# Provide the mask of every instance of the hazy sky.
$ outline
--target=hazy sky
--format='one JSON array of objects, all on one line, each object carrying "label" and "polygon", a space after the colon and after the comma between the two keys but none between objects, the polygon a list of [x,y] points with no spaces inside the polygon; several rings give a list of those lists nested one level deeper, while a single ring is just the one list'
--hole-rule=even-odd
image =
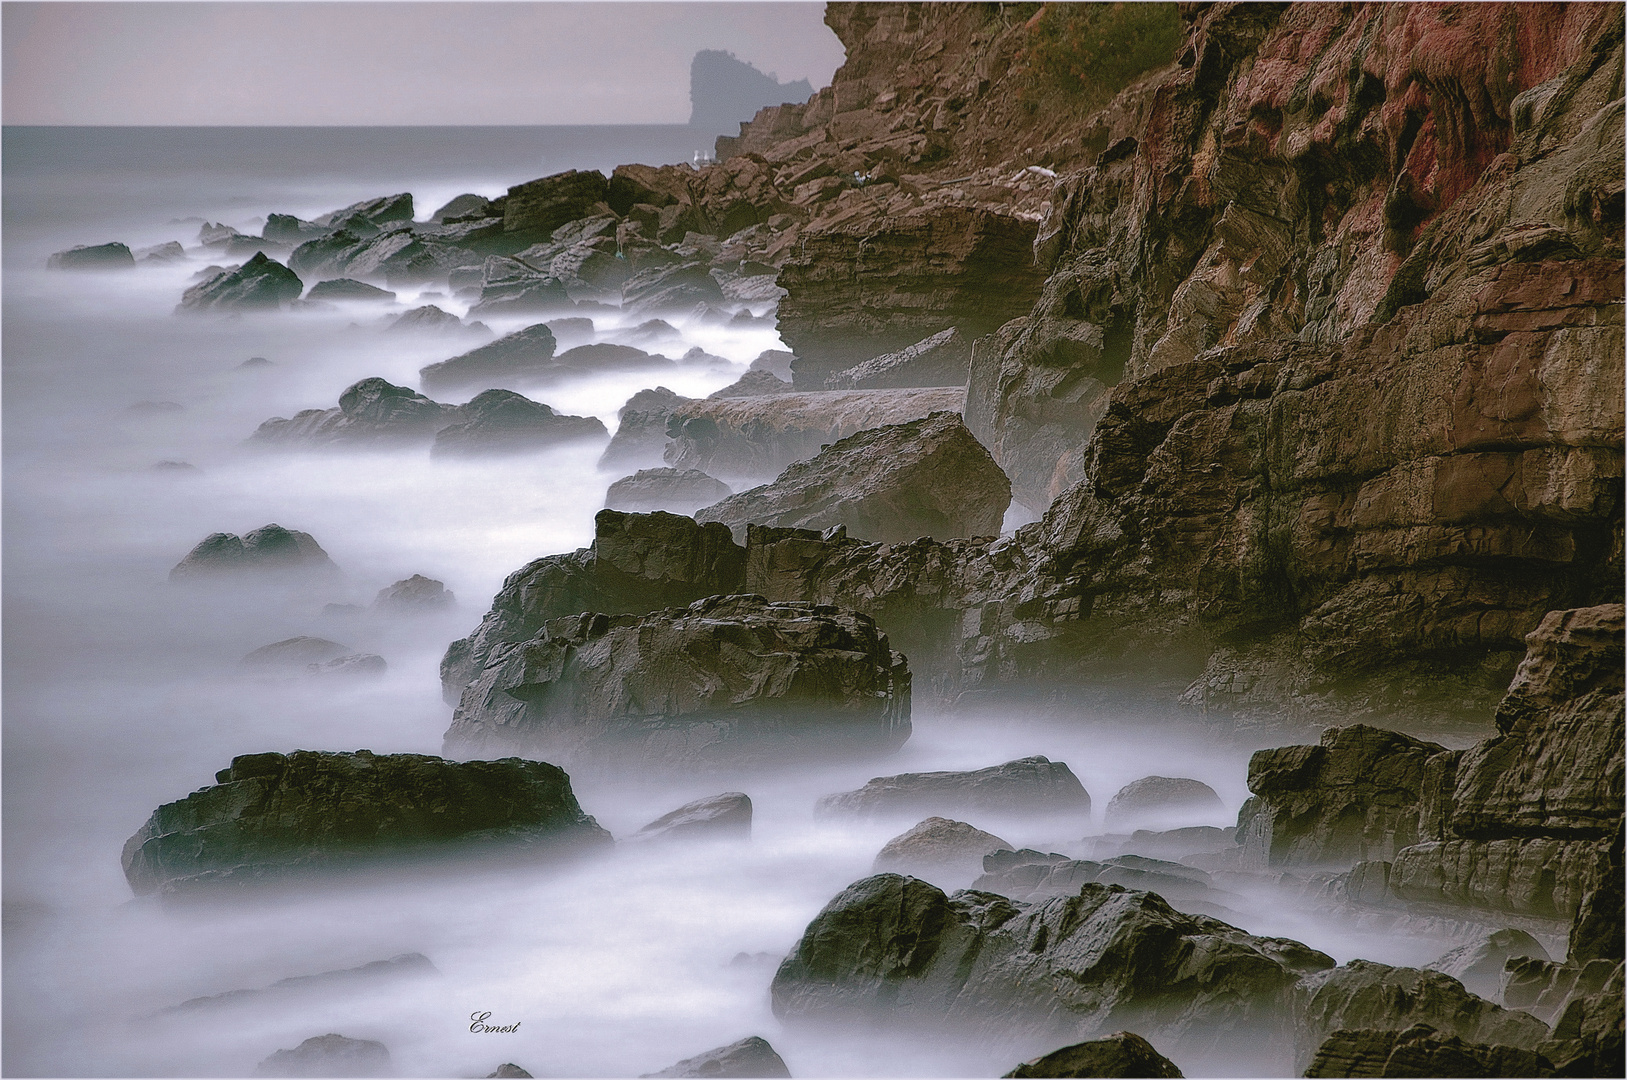
[{"label": "hazy sky", "polygon": [[844,56],[839,41],[822,22],[821,3],[695,2],[395,2],[3,3],[3,119],[6,124],[308,125],[685,123],[689,118],[688,77],[691,58],[699,49],[724,49],[785,81],[807,77],[815,88],[825,86]]}]

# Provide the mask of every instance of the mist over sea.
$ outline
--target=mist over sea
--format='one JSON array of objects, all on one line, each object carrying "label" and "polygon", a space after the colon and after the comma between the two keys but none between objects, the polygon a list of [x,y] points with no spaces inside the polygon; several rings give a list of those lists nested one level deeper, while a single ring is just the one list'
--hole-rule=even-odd
[{"label": "mist over sea", "polygon": [[[1220,793],[1228,825],[1244,799],[1249,742],[1223,739],[1183,716],[1063,705],[1053,714],[936,711],[918,700],[913,738],[895,755],[873,760],[686,778],[580,777],[573,785],[583,808],[619,838],[692,798],[736,789],[751,795],[757,815],[750,844],[621,845],[611,854],[567,865],[359,879],[301,893],[175,907],[133,897],[120,869],[120,848],[155,808],[205,785],[239,753],[302,750],[438,753],[452,711],[441,700],[437,665],[447,644],[475,628],[505,576],[532,559],[587,545],[612,474],[596,470],[602,443],[577,444],[523,457],[432,461],[425,448],[347,453],[248,452],[241,444],[265,418],[334,405],[342,389],[369,375],[416,387],[418,369],[482,342],[384,334],[387,316],[428,301],[461,316],[468,304],[406,286],[392,307],[187,318],[171,314],[194,273],[222,257],[197,248],[201,219],[257,234],[270,212],[311,218],[368,197],[411,191],[421,220],[458,193],[501,194],[508,186],[565,169],[685,161],[711,141],[685,127],[182,129],[5,128],[3,148],[4,720],[4,1062],[8,1076],[247,1076],[266,1055],[328,1031],[386,1043],[399,1076],[482,1076],[509,1060],[540,1076],[635,1076],[754,1033],[768,1038],[798,1076],[996,1075],[1049,1046],[965,1044],[895,1032],[783,1030],[768,1008],[774,968],[827,900],[869,871],[877,849],[913,822],[842,825],[813,819],[815,799],[897,771],[978,768],[1037,753],[1068,763],[1093,796],[1094,816],[1073,821],[972,821],[1016,844],[1067,853],[1102,828],[1101,813],[1119,786],[1149,774],[1198,778]],[[167,571],[210,532],[242,533],[272,522],[313,534],[344,574],[320,592],[173,588]],[[618,407],[655,382],[700,397],[733,382],[762,350],[784,347],[773,329],[681,324],[682,344],[650,347],[674,357],[695,345],[729,363],[587,378],[528,394],[561,412],[597,416],[614,432]],[[1293,936],[1336,957],[1419,964],[1442,952],[1441,942],[1325,926],[1303,910],[1244,903],[1244,930]],[[297,635],[321,636],[388,660],[382,679],[352,683],[250,677],[238,663],[251,649]],[[424,953],[440,974],[290,992],[182,1014],[161,1011],[187,1000],[411,953]],[[187,261],[117,273],[47,272],[50,252],[116,240],[138,248],[176,239],[189,248]],[[379,590],[416,572],[443,581],[458,597],[453,610],[409,619],[323,615],[324,604],[368,605]],[[471,1034],[470,1014],[487,1011],[515,1033]],[[622,339],[631,327],[596,314],[600,341]],[[535,321],[517,316],[487,320],[498,335]],[[1191,1076],[1220,1066],[1176,1059]]]}]

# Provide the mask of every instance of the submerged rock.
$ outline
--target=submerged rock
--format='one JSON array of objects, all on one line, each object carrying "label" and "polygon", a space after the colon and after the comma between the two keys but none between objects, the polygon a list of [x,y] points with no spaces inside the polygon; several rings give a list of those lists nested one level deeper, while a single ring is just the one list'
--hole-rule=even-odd
[{"label": "submerged rock", "polygon": [[209,578],[222,574],[236,574],[244,572],[311,572],[330,574],[338,570],[327,554],[310,534],[284,528],[276,524],[267,524],[240,537],[234,534],[215,533],[204,539],[179,563],[170,571],[169,580],[174,581]]},{"label": "submerged rock", "polygon": [[389,614],[414,614],[444,610],[455,606],[455,595],[444,587],[444,583],[415,573],[409,578],[400,580],[379,591],[372,604],[373,610]]},{"label": "submerged rock", "polygon": [[1006,1074],[1005,1078],[1021,1079],[1103,1077],[1130,1078],[1182,1078],[1180,1070],[1142,1037],[1130,1032],[1117,1032],[1105,1038],[1071,1045],[1026,1062]]},{"label": "submerged rock", "polygon": [[348,300],[378,302],[390,302],[396,299],[395,293],[363,282],[348,278],[337,278],[320,281],[313,285],[306,294],[306,300]]},{"label": "submerged rock", "polygon": [[769,603],[758,596],[713,596],[689,606],[642,615],[583,614],[550,620],[531,640],[496,644],[487,652],[484,666],[464,692],[444,741],[448,754],[524,753],[569,762],[638,762],[674,768],[894,748],[909,737],[909,676],[907,664],[867,617],[816,605]]},{"label": "submerged rock", "polygon": [[579,808],[565,773],[553,764],[515,759],[458,763],[416,754],[376,755],[366,750],[351,753],[303,751],[241,755],[216,776],[217,783],[158,809],[124,847],[122,866],[137,896],[214,885],[248,885],[312,871],[349,868],[385,859],[471,851],[495,844],[512,853],[609,844],[610,836]]},{"label": "submerged rock", "polygon": [[1224,805],[1216,792],[1206,784],[1193,779],[1148,776],[1128,784],[1115,795],[1105,811],[1104,820],[1109,827],[1131,824],[1170,824],[1178,821],[1209,820],[1224,817]]},{"label": "submerged rock", "polygon": [[608,433],[599,418],[557,414],[548,406],[508,390],[490,388],[456,409],[453,420],[437,432],[431,451],[436,456],[466,456],[523,453],[575,441],[608,438]]},{"label": "submerged rock", "polygon": [[343,677],[347,678],[380,676],[386,672],[388,665],[384,658],[376,654],[366,653],[352,653],[320,663],[312,663],[306,666],[306,674],[315,677]]},{"label": "submerged rock", "polygon": [[246,666],[267,668],[288,667],[303,669],[308,665],[325,662],[350,653],[350,647],[325,639],[308,636],[298,636],[257,648],[242,658],[241,663]]},{"label": "submerged rock", "polygon": [[440,974],[432,962],[423,953],[401,953],[386,960],[373,961],[356,967],[282,979],[264,988],[235,990],[191,999],[161,1011],[171,1013],[255,1003],[270,997],[307,990],[323,990],[336,985],[402,977],[418,977]]},{"label": "submerged rock", "polygon": [[185,291],[177,311],[272,310],[299,298],[304,285],[294,272],[259,252],[237,269],[205,280]]},{"label": "submerged rock", "polygon": [[750,798],[742,792],[727,792],[722,794],[693,801],[651,822],[639,830],[634,839],[701,836],[712,837],[721,836],[745,839],[750,837],[753,810]]},{"label": "submerged rock", "polygon": [[1010,843],[966,823],[939,817],[930,817],[886,843],[874,859],[873,871],[920,875],[929,878],[941,873],[969,879],[982,870],[985,856],[1012,848]]},{"label": "submerged rock", "polygon": [[722,521],[742,540],[748,523],[777,527],[823,530],[841,525],[857,537],[887,543],[906,543],[925,535],[942,541],[957,536],[997,536],[1010,500],[1010,483],[985,449],[975,439],[955,412],[936,412],[923,419],[861,432],[831,444],[810,460],[793,463],[772,483],[733,495],[696,513],[698,521]]},{"label": "submerged rock", "polygon": [[865,818],[922,813],[948,813],[976,811],[1006,815],[1062,813],[1088,817],[1091,803],[1089,795],[1067,765],[1041,756],[1033,756],[974,771],[911,773],[875,778],[859,789],[822,797],[815,808],[818,815],[853,815]]},{"label": "submerged rock", "polygon": [[700,471],[665,468],[640,470],[611,484],[606,494],[606,508],[630,512],[665,511],[692,516],[698,508],[711,505],[733,493],[728,486]]},{"label": "submerged rock", "polygon": [[381,1042],[349,1038],[331,1033],[308,1039],[292,1050],[278,1050],[258,1065],[254,1075],[261,1077],[382,1077],[391,1075],[392,1067],[388,1050]]},{"label": "submerged rock", "polygon": [[753,1036],[681,1061],[661,1071],[643,1076],[658,1078],[786,1078],[792,1076],[784,1062],[767,1041],[759,1037]]},{"label": "submerged rock", "polygon": [[455,415],[455,408],[432,400],[408,388],[392,384],[375,376],[352,384],[340,396],[337,408],[303,410],[291,418],[274,417],[262,423],[247,442],[262,445],[290,444],[313,447],[415,443],[429,442]]},{"label": "submerged rock", "polygon": [[122,269],[135,267],[135,259],[129,247],[120,241],[98,245],[81,245],[50,255],[47,264],[48,269],[67,270],[83,270]]},{"label": "submerged rock", "polygon": [[421,384],[427,391],[450,390],[476,385],[492,386],[494,382],[523,379],[543,373],[554,358],[556,342],[552,332],[545,324],[536,324],[514,332],[462,355],[420,369]]}]

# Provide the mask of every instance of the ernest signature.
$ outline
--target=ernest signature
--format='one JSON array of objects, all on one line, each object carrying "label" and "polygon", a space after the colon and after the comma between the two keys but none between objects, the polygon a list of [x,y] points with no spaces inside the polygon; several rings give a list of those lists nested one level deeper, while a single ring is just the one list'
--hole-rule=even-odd
[{"label": "ernest signature", "polygon": [[489,1011],[478,1011],[471,1014],[471,1024],[469,1029],[471,1033],[512,1033],[517,1032],[521,1022],[501,1026],[493,1025],[486,1023],[493,1014]]}]

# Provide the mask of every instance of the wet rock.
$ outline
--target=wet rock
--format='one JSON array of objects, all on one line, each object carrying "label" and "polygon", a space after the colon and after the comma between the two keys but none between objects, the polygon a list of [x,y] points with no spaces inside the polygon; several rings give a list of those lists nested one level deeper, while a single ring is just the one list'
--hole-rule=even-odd
[{"label": "wet rock", "polygon": [[825,796],[816,804],[816,815],[852,815],[867,819],[905,814],[979,812],[1003,815],[1064,814],[1089,817],[1090,797],[1068,766],[1039,755],[973,771],[910,773],[875,778],[857,790]]},{"label": "wet rock", "polygon": [[431,451],[434,456],[471,456],[530,452],[570,442],[608,438],[608,432],[598,418],[557,414],[547,405],[533,401],[509,390],[491,389],[482,392],[456,410],[451,422],[437,432]]},{"label": "wet rock", "polygon": [[347,300],[381,302],[395,301],[396,293],[362,282],[348,278],[336,278],[318,282],[310,288],[306,295],[306,299],[315,300]]},{"label": "wet rock", "polygon": [[391,1075],[392,1067],[388,1051],[382,1042],[349,1038],[331,1033],[308,1039],[292,1050],[284,1049],[276,1051],[257,1066],[254,1075],[264,1077],[381,1077]]},{"label": "wet rock", "polygon": [[952,327],[896,352],[885,354],[827,376],[826,387],[833,390],[920,387],[966,386],[972,349],[969,339]]},{"label": "wet rock", "polygon": [[334,230],[348,230],[362,236],[372,235],[393,224],[410,224],[414,216],[414,205],[411,193],[402,193],[362,201],[317,217],[313,224]]},{"label": "wet rock", "polygon": [[298,636],[258,648],[243,657],[242,662],[245,666],[267,668],[275,667],[304,669],[307,665],[324,662],[350,653],[350,647],[329,640],[307,636]]},{"label": "wet rock", "polygon": [[813,605],[771,604],[754,595],[712,596],[689,606],[642,615],[583,614],[554,619],[529,640],[491,645],[482,668],[464,691],[445,738],[446,752],[466,755],[517,753],[599,764],[636,761],[668,769],[895,748],[909,735],[909,676],[907,664],[867,617]]},{"label": "wet rock", "polygon": [[1484,935],[1480,940],[1452,949],[1427,965],[1427,969],[1439,971],[1460,981],[1470,993],[1494,1001],[1501,997],[1503,973],[1508,960],[1512,958],[1534,958],[1545,961],[1551,959],[1540,943],[1528,933],[1517,929],[1503,929]]},{"label": "wet rock", "polygon": [[786,394],[692,402],[671,411],[668,430],[672,443],[665,452],[666,464],[678,468],[695,468],[731,482],[737,478],[773,478],[793,462],[813,457],[825,446],[861,431],[918,420],[940,411],[959,412],[964,392],[951,388]]},{"label": "wet rock", "polygon": [[996,536],[1010,501],[1010,483],[954,412],[938,412],[920,420],[859,432],[825,448],[811,460],[792,463],[773,483],[734,495],[696,513],[697,521],[723,521],[742,539],[748,522],[772,527],[826,529],[842,525],[859,537],[886,543],[905,543],[925,535],[941,540],[957,536]]},{"label": "wet rock", "polygon": [[262,231],[262,238],[286,245],[296,246],[312,239],[327,235],[331,231],[329,227],[302,220],[293,215],[272,213],[268,215]]},{"label": "wet rock", "polygon": [[52,254],[48,259],[47,268],[61,270],[94,270],[131,268],[135,265],[135,259],[129,247],[120,241],[99,245],[81,245]]},{"label": "wet rock", "polygon": [[1336,1031],[1318,1048],[1304,1077],[1540,1077],[1553,1075],[1551,1062],[1532,1050],[1509,1046],[1470,1043],[1455,1035],[1443,1034],[1428,1024],[1418,1023],[1402,1031],[1365,1029]]},{"label": "wet rock", "polygon": [[1179,913],[1153,894],[1094,884],[1083,885],[1076,895],[1030,905],[974,890],[948,895],[920,880],[883,873],[855,883],[825,906],[782,965],[770,987],[774,1012],[785,1022],[878,1022],[974,1037],[1078,1038],[1131,1026],[1154,1026],[1178,1048],[1254,1045],[1282,1029],[1282,1018],[1300,974],[1331,967],[1331,958],[1290,940],[1255,937],[1215,919]]},{"label": "wet rock", "polygon": [[303,284],[294,272],[269,258],[261,251],[236,270],[201,282],[184,293],[178,311],[274,310],[298,298],[303,291]]},{"label": "wet rock", "polygon": [[263,422],[247,442],[251,444],[314,447],[426,443],[456,415],[454,407],[438,403],[406,387],[397,386],[375,376],[358,382],[341,393],[337,408],[303,410],[291,418],[276,417]]},{"label": "wet rock", "polygon": [[536,324],[514,332],[462,355],[424,367],[420,371],[421,384],[428,391],[452,390],[477,385],[491,386],[494,381],[515,381],[542,375],[552,363],[557,342],[546,324]]},{"label": "wet rock", "polygon": [[1148,776],[1128,784],[1115,795],[1105,811],[1104,821],[1111,828],[1134,824],[1173,824],[1194,819],[1211,820],[1224,817],[1224,805],[1215,791],[1206,784],[1192,779]]},{"label": "wet rock", "polygon": [[619,411],[618,427],[597,466],[603,471],[660,465],[669,439],[667,435],[669,418],[675,409],[694,400],[679,395],[664,386],[640,391],[633,395]]},{"label": "wet rock", "polygon": [[178,262],[187,259],[183,245],[176,241],[171,241],[135,250],[132,255],[138,263],[147,263],[162,264]]},{"label": "wet rock", "polygon": [[791,384],[773,373],[765,370],[750,370],[735,382],[709,395],[708,401],[723,398],[746,397],[791,392]]},{"label": "wet rock", "polygon": [[711,505],[733,493],[728,486],[700,471],[659,468],[640,470],[611,484],[606,494],[606,507],[615,510],[634,512],[667,511],[678,514],[693,515],[698,508]]},{"label": "wet rock", "polygon": [[245,572],[312,572],[320,574],[335,574],[338,568],[310,534],[284,528],[276,524],[268,524],[241,536],[223,533],[212,534],[199,543],[169,574],[170,581],[206,579],[223,574],[239,574]]},{"label": "wet rock", "polygon": [[693,801],[651,822],[639,830],[634,839],[650,839],[679,836],[729,837],[748,839],[751,833],[752,803],[748,796],[740,792],[727,792],[722,794]]},{"label": "wet rock", "polygon": [[1026,1062],[1004,1075],[1009,1078],[1125,1077],[1179,1078],[1183,1075],[1175,1065],[1156,1051],[1145,1039],[1131,1032],[1118,1032],[1101,1039],[1074,1044]]},{"label": "wet rock", "polygon": [[393,333],[418,332],[441,333],[472,331],[488,332],[480,322],[466,324],[456,316],[432,304],[428,304],[406,311],[392,321],[386,329]]},{"label": "wet rock", "polygon": [[778,1078],[789,1078],[791,1074],[783,1061],[766,1040],[753,1036],[681,1061],[659,1072],[643,1075],[653,1077]]},{"label": "wet rock", "polygon": [[571,170],[511,187],[504,198],[503,221],[504,231],[533,243],[548,238],[555,230],[568,223],[592,216],[609,194],[607,179],[599,172]]},{"label": "wet rock", "polygon": [[373,961],[356,967],[282,979],[266,987],[258,989],[243,989],[191,999],[166,1009],[161,1013],[174,1013],[261,1002],[266,998],[308,990],[322,990],[333,986],[404,977],[421,977],[440,974],[432,963],[423,953],[402,953],[385,960]]},{"label": "wet rock", "polygon": [[508,853],[608,845],[610,836],[579,808],[564,771],[547,763],[514,759],[457,763],[422,754],[377,755],[365,750],[349,753],[301,751],[238,756],[214,784],[157,810],[123,848],[124,874],[137,896],[217,885],[243,885],[282,879],[310,871],[347,868],[386,859],[468,852],[493,844]]},{"label": "wet rock", "polygon": [[983,861],[984,873],[974,881],[972,888],[979,891],[996,892],[1015,900],[1034,901],[1077,895],[1082,885],[1097,881],[1103,864],[1089,860],[1071,859],[1057,853],[1042,853],[1028,848],[1017,851],[1005,850],[988,854]]},{"label": "wet rock", "polygon": [[1000,850],[1011,850],[1011,843],[966,823],[939,817],[930,817],[885,844],[874,860],[873,871],[918,875],[929,879],[941,874],[968,879],[982,871],[985,856]]},{"label": "wet rock", "polygon": [[455,606],[455,595],[444,587],[442,582],[414,573],[410,578],[400,580],[379,591],[372,604],[373,610],[389,614],[414,614],[441,611]]},{"label": "wet rock", "polygon": [[544,269],[518,257],[502,256],[489,256],[483,265],[482,284],[479,299],[469,310],[469,316],[486,315],[532,314],[571,309],[574,305],[564,283]]}]

